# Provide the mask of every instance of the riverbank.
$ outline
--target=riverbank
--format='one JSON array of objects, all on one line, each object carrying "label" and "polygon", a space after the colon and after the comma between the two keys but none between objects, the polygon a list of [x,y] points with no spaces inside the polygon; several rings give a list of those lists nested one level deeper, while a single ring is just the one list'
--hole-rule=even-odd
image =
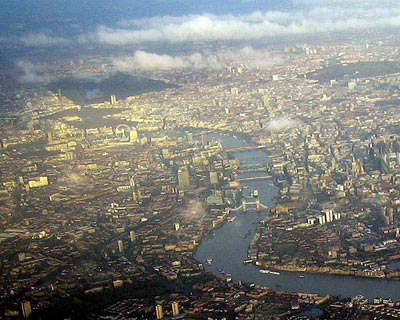
[{"label": "riverbank", "polygon": [[[233,222],[222,222],[213,232],[213,237],[203,238],[194,255],[197,261],[203,263],[209,257],[213,261],[211,265],[204,265],[205,269],[216,276],[221,278],[221,273],[217,270],[222,270],[226,274],[231,274],[233,281],[239,281],[249,283],[253,283],[276,290],[288,292],[304,292],[317,293],[321,295],[331,294],[336,296],[351,297],[362,294],[369,299],[379,296],[390,298],[394,300],[400,300],[400,283],[392,280],[360,277],[334,270],[321,269],[317,271],[314,267],[302,268],[282,268],[279,276],[263,274],[259,272],[260,267],[250,263],[243,264],[243,261],[248,259],[248,250],[256,232],[262,235],[259,239],[263,239],[263,235],[257,230],[259,226],[266,227],[264,220],[269,216],[265,211],[259,212],[250,210],[245,213],[239,211],[235,214],[236,218]],[[259,197],[262,202],[272,206],[279,197],[276,181],[268,180],[252,180],[242,183],[248,190],[257,189],[260,193]],[[255,150],[234,154],[235,158],[246,163],[265,163],[267,160],[265,151]],[[235,139],[231,135],[221,134],[217,138],[231,147],[240,147],[244,145],[243,140]],[[282,232],[290,232],[283,229]],[[305,274],[305,278],[299,278]]]}]

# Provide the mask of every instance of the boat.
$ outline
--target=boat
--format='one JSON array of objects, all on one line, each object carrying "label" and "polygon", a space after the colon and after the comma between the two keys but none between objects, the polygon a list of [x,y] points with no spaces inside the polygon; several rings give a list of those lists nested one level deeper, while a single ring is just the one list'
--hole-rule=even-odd
[{"label": "boat", "polygon": [[230,217],[226,220],[228,220],[228,222],[233,222],[236,218],[236,216],[232,216],[234,217]]},{"label": "boat", "polygon": [[304,277],[304,275],[300,275],[299,278],[303,279]]},{"label": "boat", "polygon": [[207,257],[206,262],[209,266],[210,265],[212,264],[213,260],[214,259],[208,258]]},{"label": "boat", "polygon": [[262,273],[267,274],[277,275],[280,275],[280,273],[278,272],[265,269],[262,269],[258,272]]},{"label": "boat", "polygon": [[270,271],[270,274],[276,275],[280,275],[280,272],[274,271]]},{"label": "boat", "polygon": [[258,197],[259,193],[257,189],[256,189],[252,192],[252,196],[255,198]]},{"label": "boat", "polygon": [[243,263],[247,264],[248,263],[252,263],[253,261],[253,259],[247,259],[243,260]]},{"label": "boat", "polygon": [[228,282],[232,281],[232,279],[231,274],[227,274],[226,277],[226,281]]}]

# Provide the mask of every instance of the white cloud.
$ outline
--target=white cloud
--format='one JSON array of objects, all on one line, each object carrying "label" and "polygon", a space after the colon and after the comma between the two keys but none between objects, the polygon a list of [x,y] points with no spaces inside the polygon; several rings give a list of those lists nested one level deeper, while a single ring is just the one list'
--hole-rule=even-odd
[{"label": "white cloud", "polygon": [[[121,21],[114,27],[103,25],[98,26],[95,31],[78,36],[73,40],[79,43],[98,43],[112,45],[131,45],[144,43],[159,42],[177,43],[234,40],[256,40],[271,37],[280,37],[298,35],[310,35],[327,32],[336,32],[352,30],[367,30],[373,28],[400,28],[400,1],[393,0],[292,0],[293,8],[287,11],[256,11],[249,14],[237,15],[230,14],[218,15],[205,13],[179,16],[161,16]],[[52,46],[72,43],[72,39],[52,36],[42,33],[25,35],[19,39],[25,46]]]},{"label": "white cloud", "polygon": [[143,71],[156,70],[186,69],[190,67],[191,63],[190,57],[174,57],[167,55],[160,55],[143,51],[136,51],[133,56],[120,58],[121,59],[113,59],[113,64],[118,71],[145,70]]},{"label": "white cloud", "polygon": [[16,64],[17,66],[21,71],[21,75],[19,77],[19,81],[26,83],[40,84],[47,83],[51,82],[53,79],[48,73],[46,69],[44,67],[33,64],[32,62],[19,60]]},{"label": "white cloud", "polygon": [[105,26],[99,26],[94,34],[90,35],[90,39],[105,44],[117,45],[136,44],[146,42],[166,41],[172,43],[199,41],[228,40],[251,40],[279,36],[315,34],[321,32],[330,32],[363,29],[393,27],[400,27],[400,3],[385,0],[386,5],[378,5],[370,1],[361,1],[356,4],[349,6],[347,1],[334,1],[314,1],[314,6],[310,6],[307,10],[287,11],[272,11],[264,12],[258,11],[245,15],[216,15],[206,14],[175,17],[168,16],[134,20],[121,21],[118,28],[112,28]]},{"label": "white cloud", "polygon": [[67,43],[67,40],[63,38],[59,37],[52,37],[42,33],[38,34],[31,34],[20,38],[20,41],[26,46],[50,46],[59,45]]},{"label": "white cloud", "polygon": [[276,118],[268,122],[266,128],[271,131],[283,131],[289,129],[295,128],[301,125],[303,122],[297,119],[282,118]]},{"label": "white cloud", "polygon": [[220,50],[216,52],[197,52],[190,55],[172,56],[163,54],[163,55],[141,51],[136,51],[132,56],[114,57],[111,61],[114,71],[128,72],[141,71],[184,69],[220,69],[230,65],[244,65],[250,68],[257,68],[264,69],[280,62],[279,57],[272,56],[267,50],[257,50],[247,46],[237,50]]}]

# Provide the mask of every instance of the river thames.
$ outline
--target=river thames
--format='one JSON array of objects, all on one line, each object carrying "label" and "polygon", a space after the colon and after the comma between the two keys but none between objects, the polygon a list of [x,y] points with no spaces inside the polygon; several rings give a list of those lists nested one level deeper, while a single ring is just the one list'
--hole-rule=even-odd
[{"label": "river thames", "polygon": [[[371,300],[376,297],[389,298],[395,301],[400,301],[400,282],[392,280],[318,274],[290,272],[282,272],[278,275],[260,273],[258,268],[251,264],[244,264],[243,260],[247,259],[247,249],[252,239],[257,225],[270,212],[266,211],[257,212],[250,208],[246,213],[240,211],[230,214],[236,216],[235,220],[227,223],[216,229],[212,237],[203,240],[199,246],[195,256],[198,261],[204,264],[208,271],[217,276],[222,277],[221,269],[226,274],[231,274],[233,281],[239,281],[261,285],[277,291],[316,293],[323,295],[328,294],[344,298],[353,297],[360,294]],[[256,188],[259,192],[259,197],[262,203],[271,206],[275,203],[279,193],[272,180],[258,179],[243,182],[244,196]],[[255,150],[232,154],[235,158],[246,164],[259,164],[267,162],[267,155],[264,151]],[[213,134],[208,137],[220,140],[226,149],[249,145],[249,143],[233,136],[218,134]],[[257,173],[247,173],[239,177],[257,176]],[[212,265],[205,264],[206,259],[212,259]]]}]

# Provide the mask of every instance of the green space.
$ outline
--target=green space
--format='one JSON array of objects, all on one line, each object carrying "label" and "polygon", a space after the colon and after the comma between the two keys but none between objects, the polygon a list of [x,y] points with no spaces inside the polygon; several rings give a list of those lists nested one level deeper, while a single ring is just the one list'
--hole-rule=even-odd
[{"label": "green space", "polygon": [[107,116],[111,116],[117,114],[119,114],[130,109],[126,108],[103,108],[83,107],[79,109],[70,109],[66,110],[50,115],[45,118],[50,119],[60,119],[64,117],[71,116],[78,116],[82,121],[72,121],[68,123],[80,129],[96,128],[104,126],[109,127],[115,127],[121,124],[135,125],[137,123],[114,118],[107,118]]},{"label": "green space", "polygon": [[95,103],[101,103],[105,101],[109,101],[111,95],[116,95],[117,99],[125,99],[130,96],[138,95],[143,93],[160,91],[169,88],[176,88],[177,86],[160,80],[156,80],[144,77],[134,76],[121,73],[116,73],[111,75],[101,76],[103,75],[83,78],[69,78],[63,79],[50,83],[47,88],[52,91],[57,93],[60,88],[62,94],[70,99],[79,105],[89,105]]}]

